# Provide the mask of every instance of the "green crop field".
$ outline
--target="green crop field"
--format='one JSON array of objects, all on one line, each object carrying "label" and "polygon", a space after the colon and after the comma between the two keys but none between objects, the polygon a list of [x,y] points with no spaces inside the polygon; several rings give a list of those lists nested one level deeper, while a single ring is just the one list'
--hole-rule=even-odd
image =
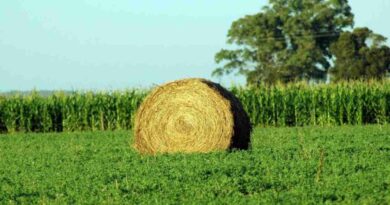
[{"label": "green crop field", "polygon": [[[306,83],[294,83],[286,85],[278,85],[271,87],[264,86],[256,87],[234,87],[230,89],[240,100],[248,114],[253,125],[258,126],[276,126],[343,125],[381,124],[390,123],[390,81],[354,82],[331,84],[322,84],[310,86]],[[134,115],[149,90],[135,89],[131,90],[104,92],[55,92],[51,94],[34,92],[30,93],[13,93],[9,95],[0,95],[0,132],[53,132],[70,131],[127,130],[132,128]]]},{"label": "green crop field", "polygon": [[179,154],[155,156],[140,156],[130,146],[132,139],[130,131],[119,131],[60,133],[33,133],[0,135],[0,204],[36,203],[43,204],[61,203],[94,204],[101,203],[114,204],[257,204],[261,203],[276,204],[317,204],[333,202],[347,204],[390,204],[390,125],[370,125],[366,126],[267,128],[255,128],[252,139],[252,149],[248,151],[222,152],[207,154]]}]

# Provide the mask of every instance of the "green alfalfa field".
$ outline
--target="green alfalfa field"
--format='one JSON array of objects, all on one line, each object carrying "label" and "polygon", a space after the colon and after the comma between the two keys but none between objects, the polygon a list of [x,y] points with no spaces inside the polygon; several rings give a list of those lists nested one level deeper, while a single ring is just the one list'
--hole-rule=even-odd
[{"label": "green alfalfa field", "polygon": [[253,132],[251,149],[246,151],[218,152],[207,154],[176,154],[153,156],[141,156],[131,147],[132,139],[131,131],[106,131],[50,133],[21,133],[0,135],[0,204],[151,204],[325,204],[329,203],[352,204],[390,204],[390,125],[378,125],[358,126],[320,126],[281,128],[259,127]]}]

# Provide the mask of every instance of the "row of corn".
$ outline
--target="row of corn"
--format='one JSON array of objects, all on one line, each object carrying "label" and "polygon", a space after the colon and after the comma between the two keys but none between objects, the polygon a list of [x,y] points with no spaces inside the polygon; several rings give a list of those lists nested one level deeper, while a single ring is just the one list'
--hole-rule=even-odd
[{"label": "row of corn", "polygon": [[94,93],[96,92],[74,92],[70,93],[60,92],[53,93],[52,95],[44,97],[35,91],[28,95],[20,95],[4,96],[0,97],[0,132],[13,132],[17,131],[26,132],[46,132],[77,131],[111,130],[126,129],[131,129],[134,114],[147,92],[142,90],[128,90],[126,91],[104,92]]},{"label": "row of corn", "polygon": [[[303,83],[298,83],[286,85],[279,85],[270,87],[262,86],[254,88],[242,87],[234,87],[230,90],[240,99],[252,122],[256,126],[294,126],[317,125],[370,124],[377,123],[384,124],[390,122],[390,82],[373,82],[355,82],[335,84],[310,85]],[[0,132],[47,132],[78,131],[113,130],[126,130],[132,128],[134,115],[139,105],[147,94],[147,90],[127,90],[125,91],[103,92],[56,92],[48,96],[42,96],[37,92],[33,92],[27,95],[0,96]]]},{"label": "row of corn", "polygon": [[245,88],[234,88],[233,91],[241,101],[248,113],[253,124],[257,125],[274,126],[295,126],[318,125],[349,125],[372,124],[384,124],[390,122],[390,82],[374,82],[354,82],[334,84],[308,85],[304,83],[299,83],[269,87]]}]

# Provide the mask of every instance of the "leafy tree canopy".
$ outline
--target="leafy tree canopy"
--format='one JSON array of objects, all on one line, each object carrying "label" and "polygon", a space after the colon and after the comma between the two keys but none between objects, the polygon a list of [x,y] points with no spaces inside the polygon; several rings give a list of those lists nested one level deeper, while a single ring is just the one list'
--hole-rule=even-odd
[{"label": "leafy tree canopy", "polygon": [[331,45],[331,51],[334,55],[335,59],[335,66],[330,70],[335,81],[342,80],[371,79],[378,79],[383,78],[390,69],[390,48],[385,45],[386,38],[378,34],[376,34],[368,28],[357,28],[351,32],[347,31],[342,33],[337,41]]},{"label": "leafy tree canopy", "polygon": [[[333,63],[334,55],[331,51],[340,50],[346,42],[343,38],[353,38],[344,35],[345,30],[353,28],[353,15],[347,0],[269,0],[269,6],[264,7],[258,14],[248,15],[233,22],[228,33],[228,44],[234,45],[234,49],[223,49],[216,54],[215,58],[216,62],[223,65],[215,70],[212,75],[219,76],[231,73],[245,74],[248,84],[255,85],[261,83],[289,82],[297,80],[324,79]],[[380,50],[379,45],[386,40],[377,35],[372,33],[368,38],[376,39],[370,48],[378,48],[370,51],[369,58],[387,55],[385,49]],[[345,54],[335,52],[337,56],[335,74],[341,72],[343,63],[347,64],[342,56],[350,57]],[[337,42],[340,36],[341,42]]]}]

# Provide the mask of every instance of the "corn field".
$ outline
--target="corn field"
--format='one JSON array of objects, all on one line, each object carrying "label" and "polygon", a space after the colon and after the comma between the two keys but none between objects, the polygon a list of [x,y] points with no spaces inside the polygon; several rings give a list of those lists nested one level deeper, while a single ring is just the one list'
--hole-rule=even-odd
[{"label": "corn field", "polygon": [[350,125],[373,124],[384,124],[390,122],[390,82],[386,81],[380,82],[370,81],[372,82],[359,82],[332,84],[310,85],[303,83],[299,83],[269,87],[262,87],[246,89],[244,88],[233,88],[233,93],[240,99],[248,113],[252,122],[254,125],[277,126],[295,126],[318,125]]},{"label": "corn field", "polygon": [[141,90],[127,90],[129,91],[102,92],[98,93],[90,92],[73,92],[69,94],[62,92],[57,92],[47,97],[40,96],[37,92],[33,92],[29,95],[22,95],[4,96],[0,97],[0,128],[1,132],[47,132],[78,131],[112,130],[131,129],[134,113],[148,92]]},{"label": "corn field", "polygon": [[[384,124],[390,122],[390,82],[374,82],[359,82],[323,85],[308,85],[304,83],[298,83],[286,85],[280,85],[269,87],[263,86],[254,88],[234,87],[230,90],[240,99],[254,126],[285,126],[367,124]],[[117,130],[127,130],[132,128],[134,114],[148,92],[144,90],[128,90],[124,91],[104,92],[75,92],[69,93],[57,92],[45,97],[34,91],[28,95],[17,94],[10,96],[0,96],[0,132],[51,132],[74,131]]]}]

